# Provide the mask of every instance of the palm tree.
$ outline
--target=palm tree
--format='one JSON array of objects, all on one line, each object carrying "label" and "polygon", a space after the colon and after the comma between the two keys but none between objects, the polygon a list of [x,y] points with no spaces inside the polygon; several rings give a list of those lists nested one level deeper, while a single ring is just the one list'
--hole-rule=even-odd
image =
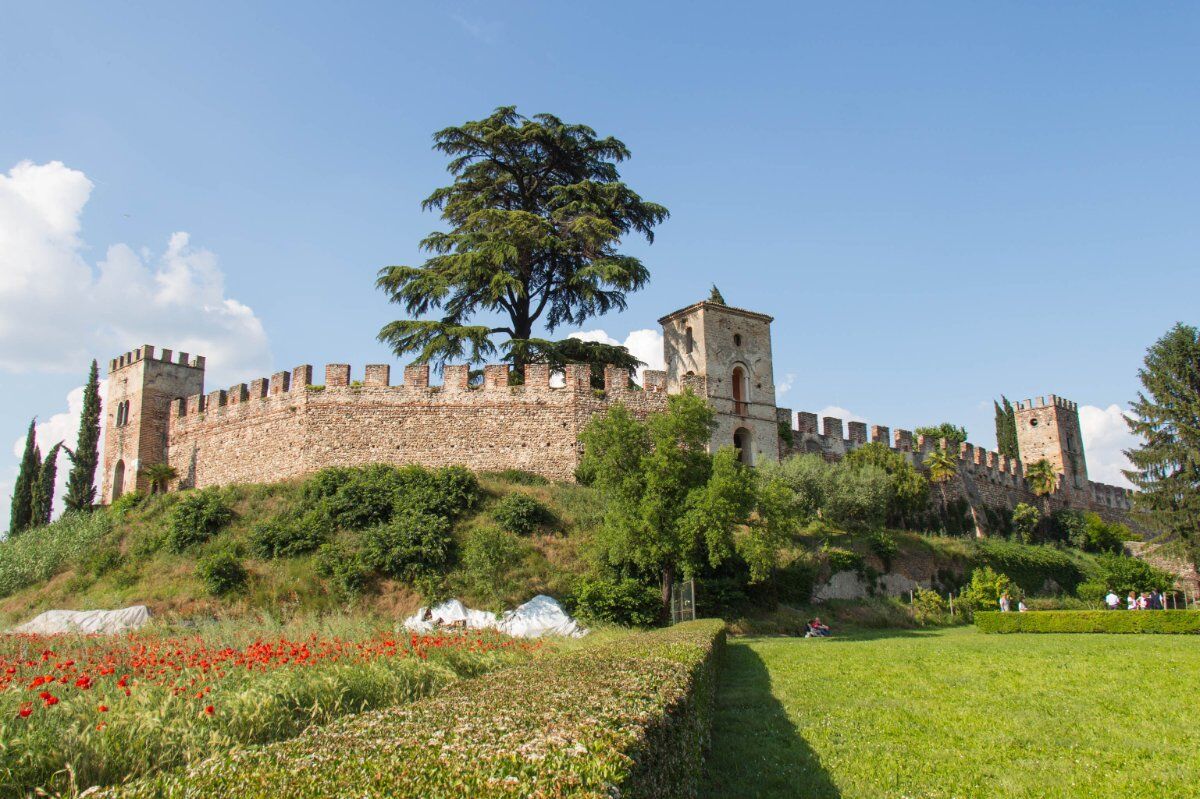
[{"label": "palm tree", "polygon": [[151,494],[167,491],[168,484],[177,477],[177,470],[166,463],[148,464],[142,468],[141,473],[149,482]]},{"label": "palm tree", "polygon": [[938,486],[943,502],[943,509],[947,507],[948,502],[945,490],[945,484],[955,477],[957,473],[957,460],[944,449],[933,450],[926,460],[926,465],[929,471],[930,480]]},{"label": "palm tree", "polygon": [[1046,516],[1046,497],[1054,492],[1058,486],[1058,475],[1049,461],[1043,458],[1031,464],[1026,468],[1025,476],[1034,494],[1042,500],[1042,515]]}]

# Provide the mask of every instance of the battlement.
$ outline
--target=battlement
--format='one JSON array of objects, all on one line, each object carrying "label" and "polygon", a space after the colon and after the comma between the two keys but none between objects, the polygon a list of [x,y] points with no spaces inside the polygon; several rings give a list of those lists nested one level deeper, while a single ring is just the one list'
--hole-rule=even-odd
[{"label": "battlement", "polygon": [[160,357],[155,357],[155,345],[144,345],[131,351],[110,360],[109,369],[110,374],[139,362],[146,361],[154,361],[189,368],[203,370],[205,366],[205,357],[200,355],[192,356],[185,352],[174,353],[172,349],[162,348]]},{"label": "battlement", "polygon": [[1015,406],[1017,411],[1028,411],[1037,408],[1056,406],[1065,410],[1078,412],[1078,404],[1062,397],[1051,394],[1046,396],[1037,397],[1036,402],[1030,398],[1023,401],[1018,401]]},{"label": "battlement", "polygon": [[469,365],[449,365],[444,367],[442,384],[431,383],[431,366],[423,364],[404,366],[402,383],[393,383],[390,364],[367,364],[360,379],[353,378],[351,365],[338,363],[325,365],[323,384],[313,384],[314,367],[306,364],[224,389],[173,400],[170,415],[174,418],[197,416],[227,406],[234,406],[279,397],[290,399],[336,393],[381,395],[402,399],[415,399],[445,394],[517,397],[527,401],[566,395],[585,395],[593,399],[611,400],[666,393],[666,372],[657,370],[645,370],[642,389],[632,385],[630,370],[610,366],[605,369],[603,393],[599,396],[592,390],[590,365],[570,364],[555,373],[544,363],[526,364],[524,384],[509,386],[510,364],[494,364],[483,366],[483,381],[472,385]]}]

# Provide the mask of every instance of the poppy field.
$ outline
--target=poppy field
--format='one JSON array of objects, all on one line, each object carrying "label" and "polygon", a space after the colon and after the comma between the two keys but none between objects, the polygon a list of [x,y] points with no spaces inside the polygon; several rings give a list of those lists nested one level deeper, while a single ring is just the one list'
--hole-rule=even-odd
[{"label": "poppy field", "polygon": [[525,660],[539,645],[488,633],[414,635],[385,629],[353,630],[347,637],[318,631],[289,635],[283,630],[236,630],[224,635],[219,627],[200,634],[133,634],[119,637],[6,635],[0,641],[0,796],[22,796],[38,790],[71,793],[189,764],[236,746],[258,744],[293,737],[306,729],[352,713],[409,702],[436,692],[453,681]]}]

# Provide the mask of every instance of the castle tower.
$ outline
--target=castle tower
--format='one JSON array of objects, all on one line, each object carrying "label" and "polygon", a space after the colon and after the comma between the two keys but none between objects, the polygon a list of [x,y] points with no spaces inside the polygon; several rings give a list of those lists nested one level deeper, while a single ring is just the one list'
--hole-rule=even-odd
[{"label": "castle tower", "polygon": [[104,407],[104,447],[101,501],[107,505],[127,491],[148,489],[148,482],[142,475],[143,466],[166,462],[167,436],[171,400],[203,393],[204,377],[204,358],[180,352],[174,360],[172,350],[163,349],[161,358],[155,358],[155,347],[145,345],[110,361],[107,396]]},{"label": "castle tower", "polygon": [[1020,459],[1026,466],[1045,458],[1063,478],[1063,485],[1068,492],[1087,492],[1089,485],[1077,404],[1061,397],[1050,396],[1018,402],[1015,411],[1016,428]]},{"label": "castle tower", "polygon": [[677,393],[688,387],[708,400],[717,413],[717,426],[712,439],[711,450],[727,445],[735,446],[746,464],[777,460],[779,427],[776,413],[770,326],[773,317],[708,300],[697,303],[669,314],[658,320],[663,329],[668,392]]}]

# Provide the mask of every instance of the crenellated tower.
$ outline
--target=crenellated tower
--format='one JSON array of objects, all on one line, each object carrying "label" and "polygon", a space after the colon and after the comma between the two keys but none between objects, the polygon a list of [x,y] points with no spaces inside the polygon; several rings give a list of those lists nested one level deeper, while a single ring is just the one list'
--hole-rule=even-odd
[{"label": "crenellated tower", "polygon": [[181,352],[176,355],[169,349],[163,349],[160,357],[156,357],[154,346],[145,345],[110,361],[107,397],[104,408],[104,450],[101,501],[107,505],[127,491],[148,489],[148,483],[141,474],[144,466],[167,462],[167,441],[170,407],[174,399],[204,393],[204,357]]},{"label": "crenellated tower", "polygon": [[1077,403],[1054,395],[1016,403],[1015,411],[1016,427],[1020,459],[1026,467],[1039,460],[1046,459],[1063,478],[1062,485],[1067,492],[1084,493],[1090,489],[1079,418]]},{"label": "crenellated tower", "polygon": [[772,317],[710,300],[697,303],[671,313],[658,320],[663,330],[668,393],[677,393],[689,387],[710,402],[717,414],[717,427],[712,438],[712,449],[731,444],[737,449],[743,462],[749,464],[778,460],[779,422],[776,410],[770,326]]}]

